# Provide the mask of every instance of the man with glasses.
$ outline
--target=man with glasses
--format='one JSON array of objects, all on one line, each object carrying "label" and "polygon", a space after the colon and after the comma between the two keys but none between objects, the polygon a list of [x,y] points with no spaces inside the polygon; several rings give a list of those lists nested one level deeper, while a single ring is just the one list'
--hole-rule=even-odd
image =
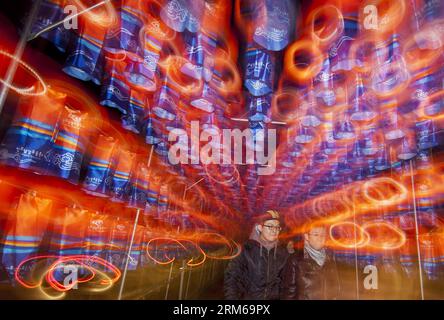
[{"label": "man with glasses", "polygon": [[333,255],[325,248],[325,244],[327,235],[326,228],[318,225],[311,228],[311,230],[304,234],[304,247],[302,251],[297,251],[289,257],[283,272],[282,295],[282,299],[315,300],[328,300],[338,298],[340,290],[339,278],[335,260]]},{"label": "man with glasses", "polygon": [[278,212],[274,210],[270,210],[258,217],[255,224],[249,239],[244,244],[240,255],[230,262],[225,273],[224,284],[225,299],[237,300],[242,299],[265,300],[274,300],[280,298],[280,291],[282,276],[282,271],[287,259],[288,255],[286,247],[279,244],[278,238],[281,230],[281,226]]}]

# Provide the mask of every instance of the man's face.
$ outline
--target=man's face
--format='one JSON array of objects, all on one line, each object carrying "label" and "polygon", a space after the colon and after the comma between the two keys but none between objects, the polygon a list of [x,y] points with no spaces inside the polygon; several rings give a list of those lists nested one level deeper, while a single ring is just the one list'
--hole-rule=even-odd
[{"label": "man's face", "polygon": [[259,231],[261,232],[261,236],[264,240],[269,242],[273,242],[277,240],[281,229],[280,224],[278,220],[267,220],[261,225],[259,225]]},{"label": "man's face", "polygon": [[322,227],[317,227],[312,229],[307,233],[305,234],[305,238],[308,242],[312,248],[317,249],[315,250],[320,250],[325,246],[326,238],[326,229]]}]

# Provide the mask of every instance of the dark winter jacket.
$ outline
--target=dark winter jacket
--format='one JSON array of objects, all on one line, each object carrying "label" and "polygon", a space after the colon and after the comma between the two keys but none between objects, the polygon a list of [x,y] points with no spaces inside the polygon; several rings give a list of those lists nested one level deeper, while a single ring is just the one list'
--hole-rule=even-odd
[{"label": "dark winter jacket", "polygon": [[332,254],[328,253],[324,264],[320,267],[310,256],[305,250],[300,250],[291,255],[288,259],[283,272],[282,293],[282,299],[311,300],[329,300],[338,298],[340,290],[340,285],[336,262]]},{"label": "dark winter jacket", "polygon": [[280,298],[280,289],[282,278],[282,271],[288,257],[288,253],[285,247],[278,245],[268,249],[255,240],[249,239],[244,245],[241,254],[230,262],[225,272],[224,285],[224,290],[225,298],[236,300],[242,299],[261,300],[275,300]]}]

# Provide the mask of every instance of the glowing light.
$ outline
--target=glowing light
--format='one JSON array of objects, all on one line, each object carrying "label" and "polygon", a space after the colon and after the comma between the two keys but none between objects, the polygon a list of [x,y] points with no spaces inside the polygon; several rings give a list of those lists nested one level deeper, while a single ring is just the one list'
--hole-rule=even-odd
[{"label": "glowing light", "polygon": [[[286,50],[284,63],[286,71],[289,76],[296,81],[305,82],[314,78],[321,70],[324,59],[324,55],[323,54],[313,41],[307,40],[300,40],[295,42],[290,46]],[[295,56],[303,54],[304,59],[308,57],[310,61],[302,63],[295,63]]]},{"label": "glowing light", "polygon": [[[38,288],[47,298],[54,299],[59,299],[63,298],[65,293],[80,283],[84,283],[91,282],[99,274],[104,278],[99,283],[101,286],[106,285],[101,288],[93,288],[89,290],[98,292],[108,290],[120,278],[121,274],[120,270],[110,263],[100,257],[84,255],[61,256],[49,255],[43,255],[41,256],[34,256],[21,261],[15,271],[15,278],[18,283],[24,287],[30,289]],[[67,262],[74,262],[82,268],[88,270],[90,274],[82,278],[73,279],[72,283],[68,285],[63,284],[58,281],[54,274],[56,270],[64,268]],[[30,283],[22,279],[21,270],[24,266],[26,264],[32,261],[46,260],[48,259],[55,260],[50,266],[46,268],[36,283]],[[51,295],[43,289],[43,280],[44,278],[51,288],[59,292],[63,293],[59,295]],[[113,273],[113,278],[107,275],[91,265],[94,263],[100,265]]]},{"label": "glowing light", "polygon": [[[385,222],[369,222],[362,225],[362,229],[370,235],[370,240],[367,245],[367,246],[378,249],[388,250],[392,250],[397,249],[403,246],[406,241],[406,237],[404,232],[395,226],[389,223],[384,221]],[[384,228],[396,236],[393,237],[389,237],[384,233]],[[375,230],[372,232],[368,230]]]},{"label": "glowing light", "polygon": [[202,90],[203,86],[203,80],[194,78],[186,75],[181,71],[182,67],[190,62],[188,60],[180,56],[176,56],[170,55],[163,60],[158,63],[160,67],[166,71],[167,76],[170,80],[170,85],[177,88],[177,91],[186,96],[190,96],[199,94]]},{"label": "glowing light", "polygon": [[[73,4],[81,10],[74,16],[81,16],[85,18],[90,22],[103,27],[109,27],[117,22],[117,14],[115,9],[110,0],[106,0],[99,2],[94,5],[90,6],[85,5],[82,0],[68,0]],[[93,10],[104,5],[104,12],[94,13]]]},{"label": "glowing light", "polygon": [[[370,236],[368,232],[362,227],[355,223],[351,222],[338,222],[338,223],[331,225],[329,232],[331,241],[338,246],[344,248],[357,248],[366,246],[370,240]],[[349,227],[353,228],[353,232],[356,233],[356,240],[353,233],[347,242],[336,239],[333,234],[333,229],[341,227]]]},{"label": "glowing light", "polygon": [[[332,5],[324,5],[311,12],[308,19],[311,30],[311,35],[313,39],[323,45],[329,44],[333,41],[343,32],[344,26],[344,21],[343,16],[340,10],[336,7]],[[319,26],[318,21],[325,22]]]},{"label": "glowing light", "polygon": [[38,73],[31,67],[23,61],[19,59],[13,55],[7,52],[0,49],[0,54],[9,58],[15,61],[31,74],[39,82],[41,86],[40,91],[32,92],[36,90],[35,85],[25,88],[21,88],[13,85],[0,78],[0,83],[1,83],[20,95],[29,96],[37,96],[44,95],[47,91],[47,87],[45,83]]},{"label": "glowing light", "polygon": [[[408,191],[405,186],[391,178],[382,177],[380,178],[376,178],[365,182],[363,186],[363,194],[366,199],[370,202],[376,205],[382,205],[386,206],[400,203],[407,198]],[[370,195],[371,188],[375,188],[380,195],[385,195],[388,197],[384,199],[377,199]],[[384,185],[389,186],[397,190],[399,192],[392,192],[392,195],[390,195],[390,187],[384,187]]]},{"label": "glowing light", "polygon": [[210,236],[221,239],[218,241],[212,241],[214,242],[221,243],[227,247],[229,251],[229,254],[219,256],[211,254],[207,251],[205,253],[207,257],[212,259],[229,260],[233,259],[238,256],[241,252],[241,246],[238,244],[233,240],[229,240],[225,237],[222,235],[218,233],[203,233],[198,235],[198,243],[200,246],[202,241],[203,243],[203,238]]}]

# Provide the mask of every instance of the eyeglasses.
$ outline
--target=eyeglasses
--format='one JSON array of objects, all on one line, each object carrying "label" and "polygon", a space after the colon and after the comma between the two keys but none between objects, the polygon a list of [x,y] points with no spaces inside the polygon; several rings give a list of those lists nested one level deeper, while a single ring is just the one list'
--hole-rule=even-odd
[{"label": "eyeglasses", "polygon": [[274,226],[266,225],[262,225],[267,228],[271,231],[279,232],[283,229],[279,226]]}]

